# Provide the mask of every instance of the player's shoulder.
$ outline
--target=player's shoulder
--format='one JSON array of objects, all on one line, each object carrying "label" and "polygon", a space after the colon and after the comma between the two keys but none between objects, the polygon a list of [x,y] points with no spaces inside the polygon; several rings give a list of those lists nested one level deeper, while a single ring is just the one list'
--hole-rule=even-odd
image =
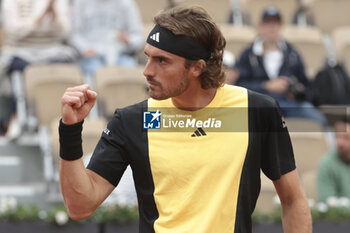
[{"label": "player's shoulder", "polygon": [[235,99],[240,98],[246,99],[247,97],[247,89],[243,87],[227,84],[226,84],[224,85],[218,89],[219,93],[223,93],[222,94],[226,100],[227,98],[231,99]]},{"label": "player's shoulder", "polygon": [[143,100],[143,101],[127,106],[122,108],[118,108],[115,110],[113,118],[133,119],[136,117],[138,117],[146,108],[147,110],[147,100]]},{"label": "player's shoulder", "polygon": [[242,96],[246,95],[248,98],[248,107],[276,107],[277,104],[275,100],[271,97],[267,95],[256,92],[243,87],[232,85],[224,84],[223,88],[225,91],[225,93],[234,96],[240,95]]},{"label": "player's shoulder", "polygon": [[248,95],[249,107],[254,107],[259,108],[257,107],[268,108],[273,108],[277,107],[277,104],[276,100],[271,97],[267,95],[250,90],[248,90]]},{"label": "player's shoulder", "polygon": [[229,84],[225,84],[221,87],[224,91],[229,92],[246,92],[247,90],[246,88],[239,86]]},{"label": "player's shoulder", "polygon": [[147,99],[140,102],[130,105],[120,109],[122,111],[127,113],[131,113],[137,111],[139,111],[145,108],[146,107],[147,107],[148,100]]},{"label": "player's shoulder", "polygon": [[147,110],[147,100],[144,100],[144,101],[124,107],[125,108],[117,108],[114,113],[108,124],[109,129],[121,132],[121,134],[135,134],[135,132],[141,132],[140,129],[142,129],[142,113],[146,108]]}]

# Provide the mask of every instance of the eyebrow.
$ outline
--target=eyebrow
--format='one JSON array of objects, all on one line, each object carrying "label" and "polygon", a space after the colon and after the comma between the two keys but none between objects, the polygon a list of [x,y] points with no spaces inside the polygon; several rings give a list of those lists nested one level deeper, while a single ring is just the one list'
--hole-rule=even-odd
[{"label": "eyebrow", "polygon": [[149,56],[145,50],[144,53],[147,57],[150,57],[158,59],[164,59],[169,60],[170,58],[170,57],[162,55]]}]

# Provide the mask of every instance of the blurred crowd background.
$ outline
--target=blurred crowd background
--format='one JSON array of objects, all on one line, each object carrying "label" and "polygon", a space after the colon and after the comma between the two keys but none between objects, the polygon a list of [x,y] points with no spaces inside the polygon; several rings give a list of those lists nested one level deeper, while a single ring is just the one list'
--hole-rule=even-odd
[{"label": "blurred crowd background", "polygon": [[[330,198],[350,198],[350,79],[347,71],[350,67],[350,0],[153,0],[1,0],[0,21],[0,197],[14,197],[20,202],[34,202],[43,207],[62,202],[58,182],[58,121],[60,114],[60,98],[67,87],[87,83],[100,94],[98,101],[85,122],[83,135],[85,160],[88,160],[107,122],[113,114],[114,110],[148,98],[146,81],[142,74],[146,59],[143,52],[146,37],[153,26],[152,17],[160,10],[180,5],[195,4],[204,7],[213,17],[221,29],[227,43],[223,61],[227,76],[226,83],[240,86],[269,95],[278,100],[291,135],[299,175],[310,202],[326,201]],[[129,168],[119,186],[107,201],[131,205],[137,205],[131,172]],[[268,212],[274,208],[275,193],[273,184],[262,175],[262,188],[257,207],[261,212]]]}]

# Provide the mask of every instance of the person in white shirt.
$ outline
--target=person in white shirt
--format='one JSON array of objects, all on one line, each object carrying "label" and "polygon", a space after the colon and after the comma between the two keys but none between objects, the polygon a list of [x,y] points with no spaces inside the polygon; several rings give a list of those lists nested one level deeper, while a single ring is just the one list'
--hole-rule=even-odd
[{"label": "person in white shirt", "polygon": [[2,52],[2,62],[8,64],[10,72],[17,70],[22,72],[28,64],[32,64],[56,62],[70,62],[75,60],[77,56],[76,52],[72,47],[65,45],[66,40],[68,37],[71,29],[70,14],[70,6],[68,0],[15,0],[2,0],[3,25],[5,30],[6,40]]},{"label": "person in white shirt", "polygon": [[136,3],[132,0],[75,0],[73,4],[73,31],[70,40],[71,44],[76,47],[80,54],[79,64],[85,74],[93,75],[97,69],[104,65],[117,65],[132,66],[137,64],[136,60],[131,55],[140,49],[144,45],[143,30],[141,19]]}]

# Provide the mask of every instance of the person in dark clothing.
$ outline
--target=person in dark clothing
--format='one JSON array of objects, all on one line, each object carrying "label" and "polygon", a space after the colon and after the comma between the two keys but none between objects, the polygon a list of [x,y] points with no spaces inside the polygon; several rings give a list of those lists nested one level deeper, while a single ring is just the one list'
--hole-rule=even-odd
[{"label": "person in dark clothing", "polygon": [[300,55],[288,42],[281,38],[282,21],[282,17],[278,9],[274,7],[269,7],[263,12],[261,23],[259,27],[260,33],[253,43],[242,53],[237,64],[237,68],[239,75],[237,85],[265,94],[269,95],[278,101],[285,117],[296,117],[309,118],[317,121],[325,127],[327,126],[327,122],[325,118],[310,102],[312,95],[309,82],[305,74],[304,64]]}]

